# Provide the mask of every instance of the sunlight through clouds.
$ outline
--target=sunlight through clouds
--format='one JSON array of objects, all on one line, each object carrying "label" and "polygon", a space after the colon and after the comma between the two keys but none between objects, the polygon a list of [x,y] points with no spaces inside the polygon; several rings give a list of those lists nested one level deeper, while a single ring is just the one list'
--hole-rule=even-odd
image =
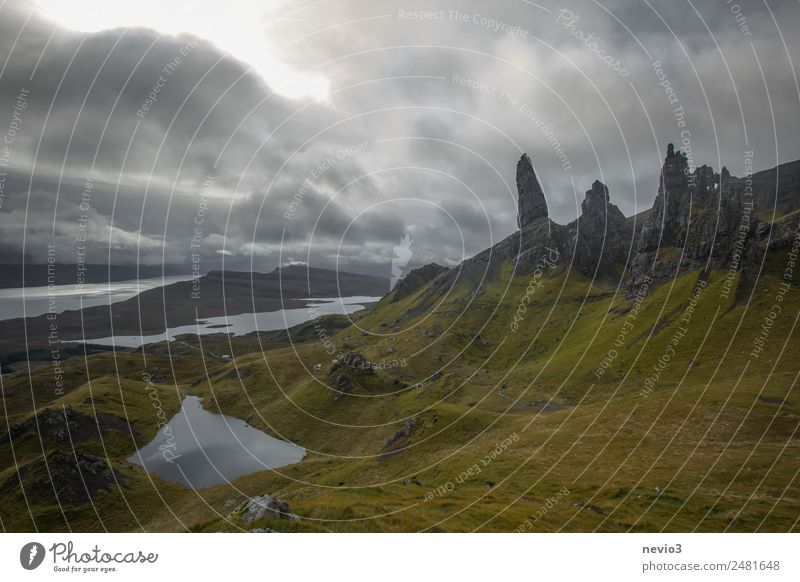
[{"label": "sunlight through clouds", "polygon": [[81,32],[90,33],[117,28],[149,28],[168,35],[190,34],[209,41],[225,52],[247,64],[276,92],[291,99],[308,98],[323,100],[328,96],[330,82],[322,76],[293,70],[279,59],[282,46],[274,46],[270,41],[272,27],[286,27],[286,18],[291,18],[291,8],[278,16],[276,12],[286,4],[281,0],[254,2],[250,0],[228,0],[223,3],[211,0],[180,0],[168,2],[157,0],[124,0],[112,2],[105,0],[37,0],[39,12],[47,18],[69,29]]}]

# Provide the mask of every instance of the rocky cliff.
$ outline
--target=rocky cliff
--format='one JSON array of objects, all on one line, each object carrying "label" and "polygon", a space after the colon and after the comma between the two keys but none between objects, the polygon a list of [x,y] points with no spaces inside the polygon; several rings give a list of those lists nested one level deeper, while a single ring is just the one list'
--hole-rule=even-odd
[{"label": "rocky cliff", "polygon": [[581,216],[574,222],[569,225],[571,247],[574,251],[573,266],[587,276],[617,276],[622,273],[633,244],[633,230],[622,213],[610,200],[608,187],[596,180],[586,195],[581,207],[582,211]]},{"label": "rocky cliff", "polygon": [[664,281],[691,270],[740,270],[755,264],[759,252],[757,204],[747,180],[735,178],[724,167],[719,174],[706,165],[691,170],[686,156],[669,144],[660,176],[658,193],[653,206],[642,227],[630,266],[629,282],[634,288],[646,275]]},{"label": "rocky cliff", "polygon": [[597,180],[586,193],[578,219],[566,225],[557,224],[549,218],[546,197],[529,156],[524,154],[517,164],[518,220],[520,230],[492,247],[463,262],[461,266],[436,276],[430,288],[437,295],[461,282],[467,282],[473,295],[479,292],[485,282],[495,279],[509,260],[518,275],[533,271],[544,261],[559,256],[559,266],[572,268],[591,278],[623,280],[628,291],[634,289],[647,277],[664,282],[688,271],[722,270],[732,274],[757,269],[763,252],[788,248],[797,234],[797,211],[800,207],[800,161],[787,164],[743,178],[733,177],[725,167],[718,173],[706,165],[691,169],[686,155],[669,144],[659,177],[657,194],[652,208],[637,217],[637,229],[612,202],[609,189]]}]

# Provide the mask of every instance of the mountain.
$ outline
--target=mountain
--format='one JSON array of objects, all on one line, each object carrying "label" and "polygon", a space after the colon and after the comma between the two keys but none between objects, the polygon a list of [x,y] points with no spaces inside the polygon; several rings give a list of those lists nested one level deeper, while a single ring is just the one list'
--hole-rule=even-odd
[{"label": "mountain", "polygon": [[[698,270],[728,270],[747,273],[759,267],[759,259],[766,251],[787,250],[796,234],[795,213],[800,207],[800,163],[794,162],[744,178],[733,178],[725,167],[718,174],[705,165],[690,171],[687,157],[669,144],[659,180],[658,194],[651,209],[640,214],[637,221],[626,218],[611,201],[608,188],[597,180],[586,193],[578,219],[566,225],[557,224],[550,219],[545,198],[529,156],[523,155],[517,166],[517,181],[519,200],[518,232],[453,269],[434,285],[433,291],[440,292],[463,281],[477,289],[498,277],[501,264],[513,259],[516,273],[527,274],[549,256],[588,277],[618,280],[625,271],[624,284],[630,293],[647,277],[663,282],[687,272]],[[634,233],[634,221],[640,225]]]},{"label": "mountain", "polygon": [[[191,274],[191,268],[184,265],[109,265],[89,264],[81,265],[56,263],[52,265],[44,264],[0,264],[0,270],[3,274],[0,284],[0,289],[28,287],[43,287],[49,284],[62,285],[73,285],[77,283],[80,274],[83,284],[90,284],[129,281],[140,279],[178,275]],[[53,281],[49,278],[48,272],[52,273]]]},{"label": "mountain", "polygon": [[[0,451],[0,516],[6,530],[94,530],[220,531],[265,528],[281,531],[797,531],[799,403],[797,395],[797,320],[800,298],[796,263],[800,245],[800,194],[797,162],[739,179],[703,166],[690,171],[686,157],[669,146],[661,174],[652,178],[659,195],[639,228],[619,213],[607,188],[597,181],[587,190],[580,217],[565,226],[552,221],[530,157],[518,161],[520,231],[451,270],[432,265],[412,274],[371,309],[346,318],[320,318],[283,333],[234,338],[210,337],[173,346],[158,343],[138,351],[70,359],[62,363],[62,394],[55,393],[49,368],[2,377],[9,426]],[[169,418],[187,393],[203,398],[205,408],[245,420],[253,427],[305,447],[309,454],[297,465],[242,476],[233,483],[194,492],[146,473],[125,459],[157,433],[152,394]],[[268,495],[286,502],[299,521],[265,516],[247,523],[234,510],[251,497]],[[92,474],[84,488],[79,476]]]},{"label": "mountain", "polygon": [[389,282],[387,278],[295,265],[276,269],[269,273],[248,273],[229,271],[213,271],[195,280],[182,281],[146,291],[130,299],[107,306],[99,306],[59,313],[56,317],[45,315],[24,320],[20,319],[0,321],[0,356],[5,361],[18,359],[24,355],[19,346],[24,344],[29,350],[47,350],[50,346],[51,326],[56,325],[57,338],[62,341],[110,337],[114,335],[150,335],[163,332],[166,328],[192,324],[198,319],[304,307],[306,298],[327,298],[343,296],[366,296],[381,297],[388,291]]},{"label": "mountain", "polygon": [[399,281],[392,293],[392,301],[398,301],[419,290],[441,274],[449,270],[445,267],[434,263],[430,263],[409,272],[403,279]]}]

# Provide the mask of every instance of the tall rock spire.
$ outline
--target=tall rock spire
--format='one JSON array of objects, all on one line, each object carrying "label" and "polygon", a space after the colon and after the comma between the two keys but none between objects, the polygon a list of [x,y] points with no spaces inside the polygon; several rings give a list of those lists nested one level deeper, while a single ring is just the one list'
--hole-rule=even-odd
[{"label": "tall rock spire", "polygon": [[670,143],[667,149],[667,154],[663,164],[661,173],[658,193],[660,195],[670,197],[678,194],[686,190],[689,184],[689,171],[688,160],[685,154],[679,151],[675,153],[674,145]]},{"label": "tall rock spire", "polygon": [[725,167],[717,175],[711,167],[703,166],[690,169],[686,155],[669,144],[661,173],[658,192],[651,210],[640,231],[637,251],[631,269],[630,288],[635,288],[646,276],[665,281],[671,279],[682,273],[695,269],[711,270],[726,269],[734,273],[744,264],[753,264],[757,253],[758,218],[754,208],[744,195],[745,181],[731,176]]},{"label": "tall rock spire", "polygon": [[522,229],[532,224],[540,219],[548,217],[548,210],[545,197],[537,178],[530,157],[524,153],[517,165],[517,185],[519,198],[518,207],[518,226]]}]

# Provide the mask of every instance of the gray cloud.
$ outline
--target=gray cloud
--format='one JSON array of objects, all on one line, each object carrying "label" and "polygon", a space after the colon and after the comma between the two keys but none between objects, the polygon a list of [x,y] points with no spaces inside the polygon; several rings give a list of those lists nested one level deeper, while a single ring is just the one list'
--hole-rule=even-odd
[{"label": "gray cloud", "polygon": [[[0,140],[6,133],[21,89],[30,93],[10,155],[0,202],[0,257],[5,260],[43,261],[48,243],[56,242],[63,262],[72,262],[80,220],[86,219],[88,255],[96,262],[188,263],[193,237],[199,237],[204,266],[269,269],[290,258],[327,266],[337,262],[351,270],[388,272],[395,248],[407,231],[414,239],[412,264],[434,261],[453,264],[514,232],[516,225],[515,163],[524,150],[533,156],[554,219],[562,223],[576,218],[584,192],[597,177],[609,185],[613,201],[628,215],[649,208],[656,193],[657,175],[667,142],[682,143],[682,130],[697,164],[726,165],[735,175],[744,172],[745,150],[754,150],[756,170],[800,158],[798,91],[790,60],[800,60],[796,35],[800,8],[791,2],[765,5],[743,5],[738,21],[726,2],[574,2],[570,4],[507,2],[491,5],[473,0],[448,3],[344,1],[294,5],[293,25],[271,30],[276,46],[291,43],[280,55],[291,67],[323,75],[332,83],[329,101],[291,100],[273,93],[258,75],[202,38],[161,36],[147,29],[121,29],[86,35],[59,29],[30,12],[27,2],[6,4],[0,22],[0,62],[8,60],[0,78]],[[167,75],[148,111],[143,112],[164,68],[183,52],[182,63]],[[591,51],[593,46],[619,62],[629,74],[621,76]],[[667,81],[679,100],[669,104],[663,81]],[[438,11],[425,21],[414,18],[414,11]],[[89,200],[81,209],[87,179],[93,180]],[[579,17],[568,27],[562,8]],[[664,77],[658,78],[652,61],[661,61]]]}]

